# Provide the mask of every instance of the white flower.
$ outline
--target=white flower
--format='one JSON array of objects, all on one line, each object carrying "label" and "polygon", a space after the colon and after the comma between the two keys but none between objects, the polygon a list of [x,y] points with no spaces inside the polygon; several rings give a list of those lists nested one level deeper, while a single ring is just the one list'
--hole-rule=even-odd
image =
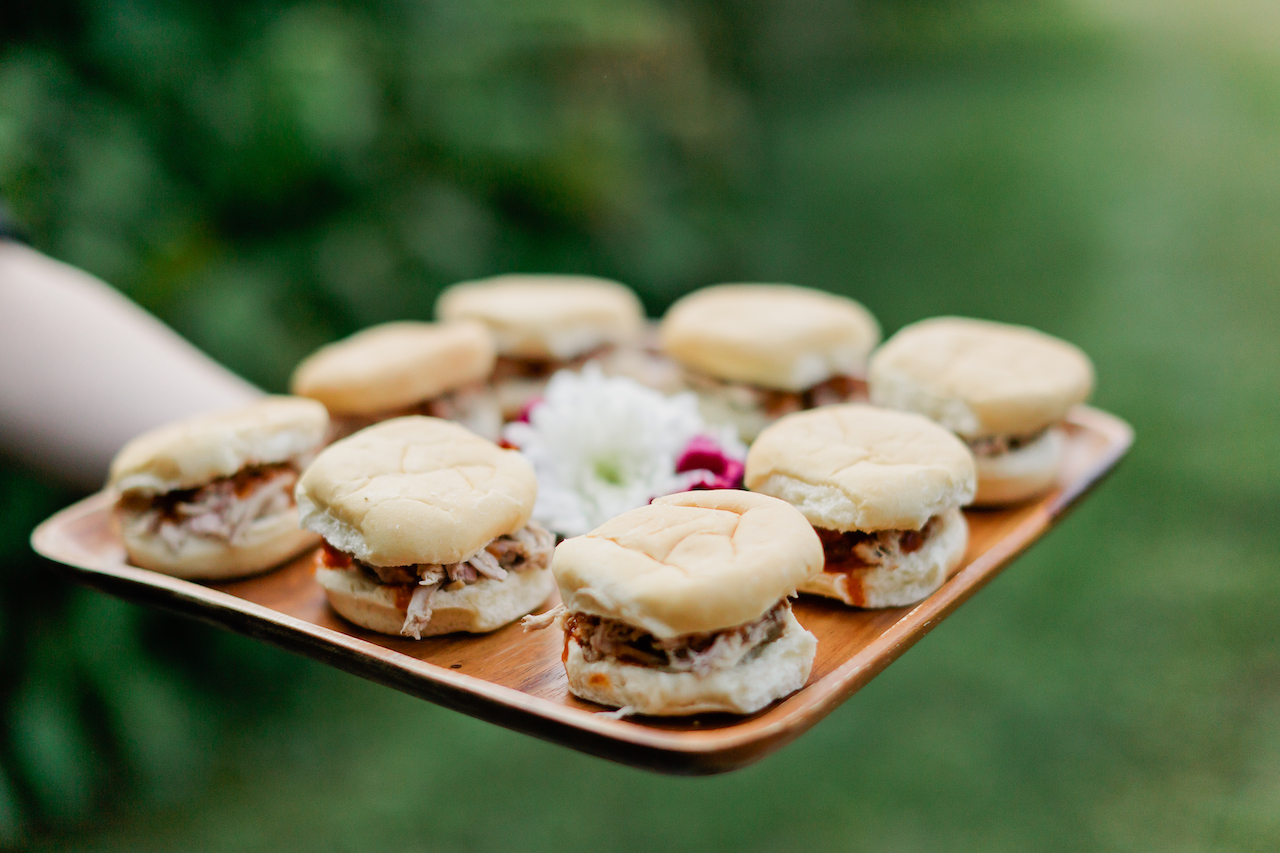
[{"label": "white flower", "polygon": [[[643,506],[655,497],[680,491],[699,480],[698,472],[675,473],[677,459],[695,436],[712,434],[699,414],[695,397],[688,393],[668,398],[628,378],[607,378],[595,363],[588,364],[580,374],[565,370],[552,376],[541,403],[532,408],[528,422],[507,425],[503,438],[524,453],[536,469],[539,491],[533,518],[548,528],[566,536],[582,535],[625,511]],[[713,432],[723,447],[744,456],[746,451],[736,439],[717,430]]]}]

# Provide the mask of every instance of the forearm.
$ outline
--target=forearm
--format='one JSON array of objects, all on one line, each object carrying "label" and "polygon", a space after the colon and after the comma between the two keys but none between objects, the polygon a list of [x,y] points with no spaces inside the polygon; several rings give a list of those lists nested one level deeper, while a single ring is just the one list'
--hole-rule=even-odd
[{"label": "forearm", "polygon": [[87,488],[102,484],[110,458],[124,442],[148,428],[187,415],[240,404],[261,395],[259,390],[210,359],[150,314],[97,279],[15,242],[0,241],[0,450],[66,481]]}]

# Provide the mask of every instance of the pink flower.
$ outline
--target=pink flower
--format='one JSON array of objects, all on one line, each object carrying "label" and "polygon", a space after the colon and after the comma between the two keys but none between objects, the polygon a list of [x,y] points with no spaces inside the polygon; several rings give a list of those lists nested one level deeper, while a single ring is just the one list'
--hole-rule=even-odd
[{"label": "pink flower", "polygon": [[706,435],[699,435],[692,438],[677,460],[676,473],[697,475],[687,481],[687,490],[714,489],[732,489],[741,488],[744,471],[743,461],[728,454],[714,438]]},{"label": "pink flower", "polygon": [[532,411],[543,402],[543,397],[539,396],[530,399],[522,406],[517,415],[514,422],[523,423],[530,423],[531,419]]}]

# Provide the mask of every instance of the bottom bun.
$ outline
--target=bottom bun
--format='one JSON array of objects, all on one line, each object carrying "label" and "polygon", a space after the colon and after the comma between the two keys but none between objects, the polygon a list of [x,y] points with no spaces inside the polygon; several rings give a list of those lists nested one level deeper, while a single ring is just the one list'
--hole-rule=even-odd
[{"label": "bottom bun", "polygon": [[134,565],[184,579],[214,581],[234,579],[260,573],[319,543],[320,538],[316,533],[299,528],[296,507],[255,521],[238,538],[236,542],[193,534],[186,534],[175,548],[140,524],[137,517],[123,516],[121,533],[129,560]]},{"label": "bottom bun", "polygon": [[[456,632],[482,633],[497,629],[533,611],[548,598],[556,584],[549,569],[532,569],[511,573],[503,580],[482,579],[455,591],[438,589],[431,598],[432,618],[420,632],[423,637]],[[406,616],[407,600],[397,601],[398,587],[374,583],[358,570],[332,569],[318,565],[315,574],[317,582],[323,587],[334,610],[345,619],[361,627],[384,634],[400,636]]]},{"label": "bottom bun", "polygon": [[968,525],[960,509],[953,508],[941,514],[938,528],[919,549],[907,555],[894,567],[879,566],[848,572],[821,572],[800,586],[799,591],[838,599],[848,605],[866,608],[884,608],[910,605],[926,598],[941,586],[963,558],[968,542]]},{"label": "bottom bun", "polygon": [[668,672],[609,659],[587,662],[577,641],[568,640],[565,666],[570,692],[581,698],[607,706],[628,708],[636,714],[674,716],[709,712],[752,713],[802,687],[808,678],[817,648],[816,638],[799,624],[788,609],[783,632],[778,638],[764,645],[757,656],[739,665],[701,675],[690,672]]},{"label": "bottom bun", "polygon": [[974,504],[980,506],[995,506],[1021,501],[1047,492],[1055,485],[1065,448],[1065,437],[1060,427],[1054,427],[1047,430],[1040,438],[1021,448],[993,456],[975,456],[978,485]]},{"label": "bottom bun", "polygon": [[513,377],[496,381],[492,387],[502,419],[506,421],[515,420],[520,417],[530,402],[543,396],[550,377],[542,378]]}]

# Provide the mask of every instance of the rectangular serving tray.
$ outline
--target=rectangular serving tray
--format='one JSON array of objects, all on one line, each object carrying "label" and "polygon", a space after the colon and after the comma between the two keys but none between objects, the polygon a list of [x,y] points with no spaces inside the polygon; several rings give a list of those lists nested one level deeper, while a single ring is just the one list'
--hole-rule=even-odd
[{"label": "rectangular serving tray", "polygon": [[752,716],[708,714],[682,718],[615,718],[599,713],[605,709],[569,695],[561,659],[563,634],[555,629],[525,633],[517,623],[486,635],[453,635],[416,641],[374,634],[347,623],[333,613],[313,576],[313,554],[306,554],[267,574],[231,583],[204,585],[130,566],[111,518],[111,496],[99,492],[53,515],[32,533],[35,551],[69,567],[72,578],[120,598],[185,614],[279,646],[449,708],[597,756],[664,773],[690,775],[724,772],[750,764],[795,739],[863,686],[1039,538],[1116,465],[1133,442],[1133,430],[1120,418],[1090,407],[1077,407],[1068,418],[1066,458],[1055,490],[1038,501],[1003,510],[966,511],[971,537],[963,564],[940,590],[913,607],[874,611],[850,609],[830,601],[804,596],[794,604],[798,620],[818,637],[817,655],[808,684],[799,691]]}]

